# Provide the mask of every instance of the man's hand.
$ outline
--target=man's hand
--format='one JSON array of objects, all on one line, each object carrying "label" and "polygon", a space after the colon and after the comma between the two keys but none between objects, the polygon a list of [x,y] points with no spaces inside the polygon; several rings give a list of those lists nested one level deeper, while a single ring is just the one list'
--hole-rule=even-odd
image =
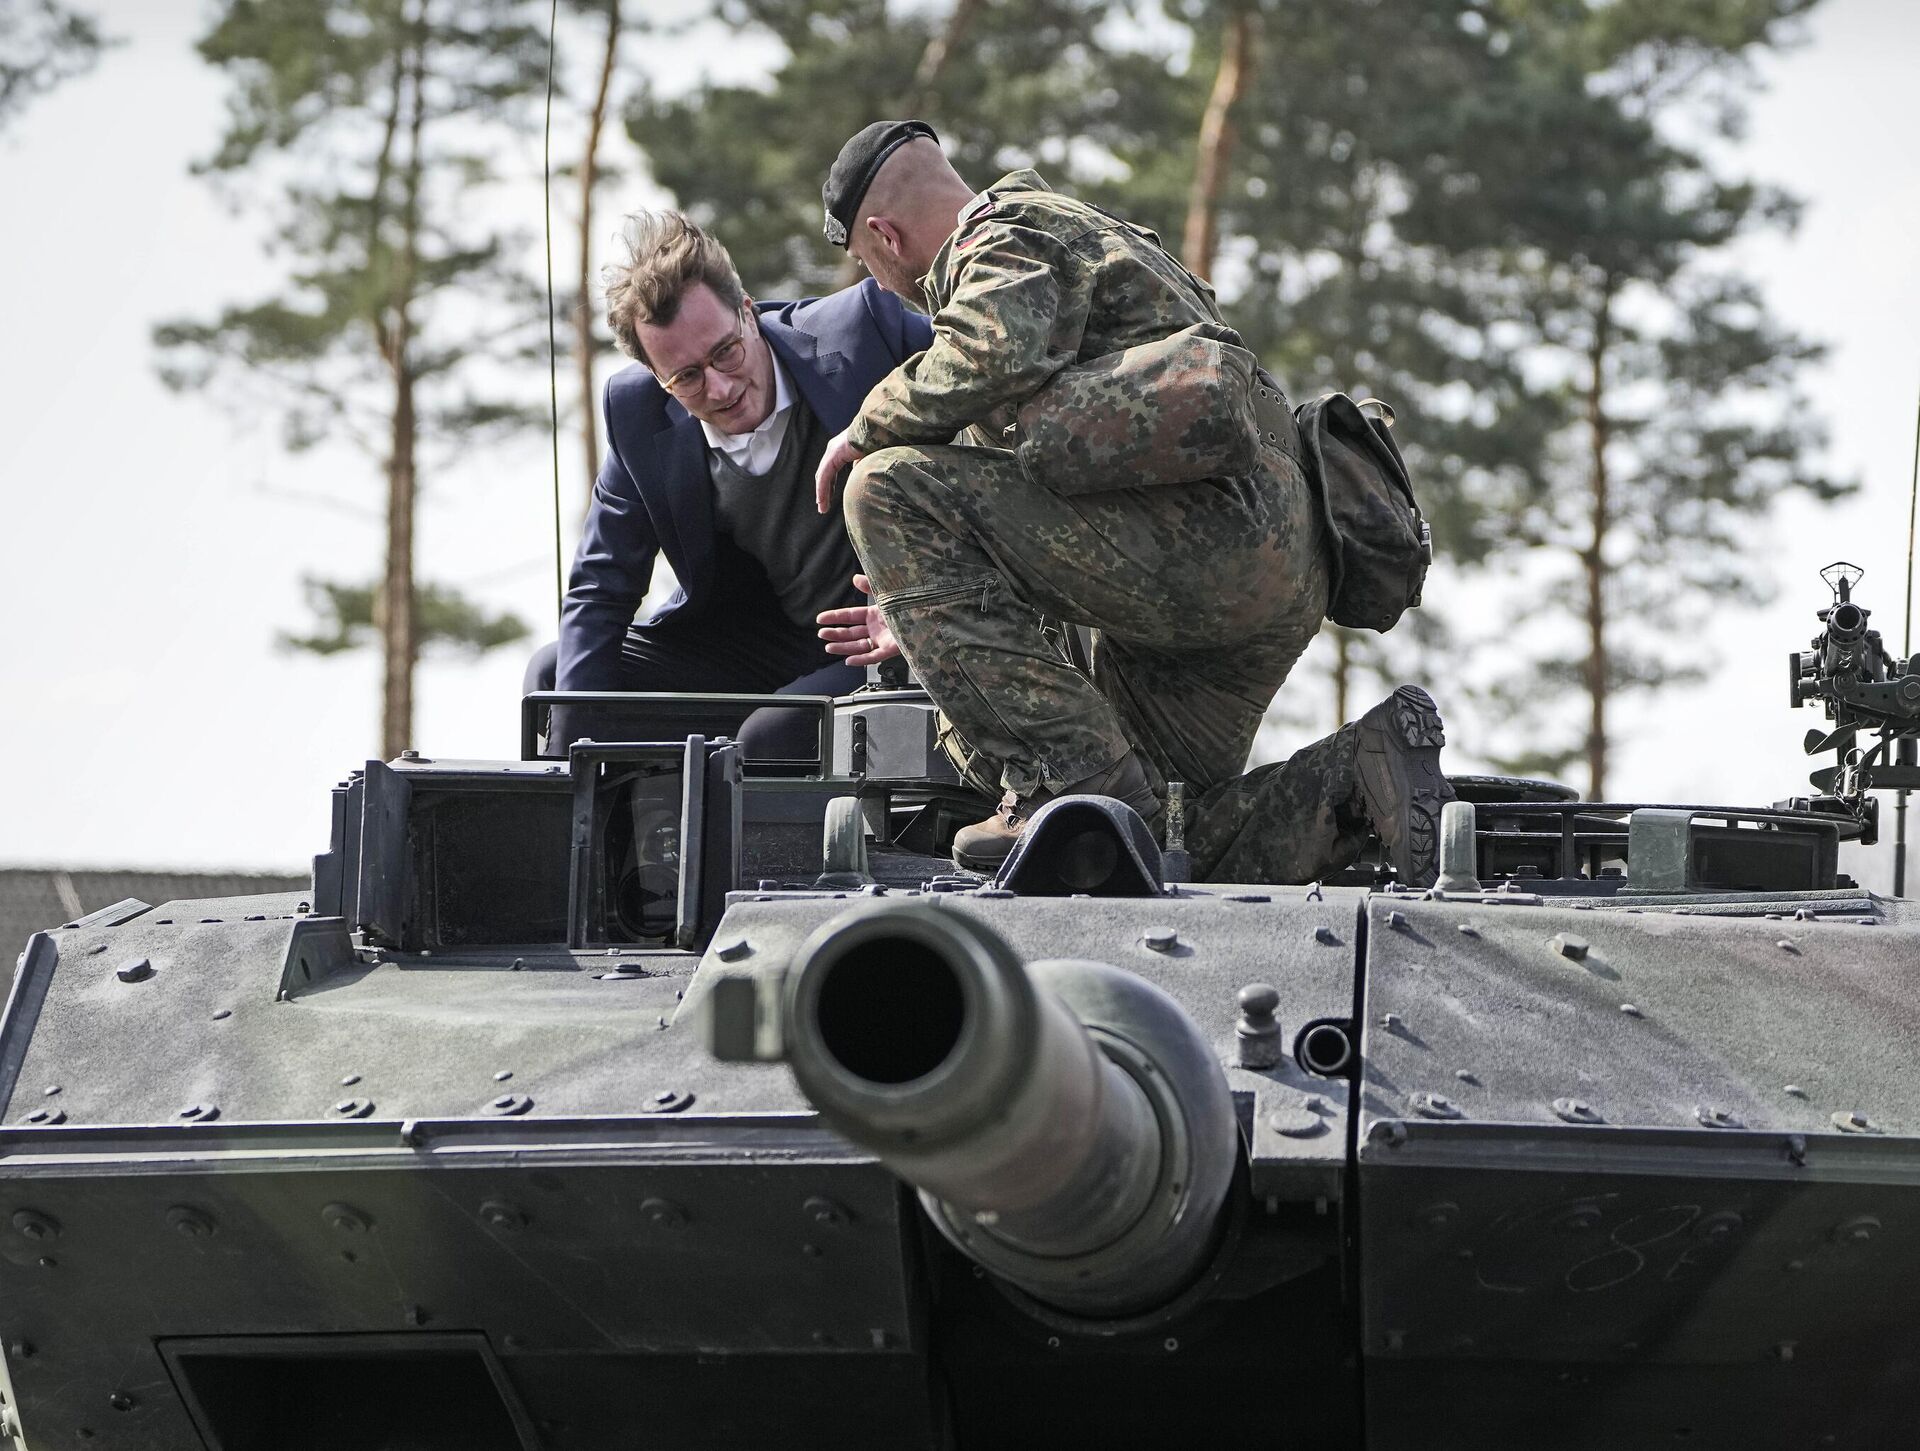
[{"label": "man's hand", "polygon": [[[882,662],[902,653],[899,644],[883,618],[879,607],[869,599],[865,605],[822,611],[817,617],[820,638],[827,642],[825,648],[829,654],[844,657],[848,664],[862,667]],[[852,581],[863,594],[872,595],[871,581],[865,574],[855,574]]]},{"label": "man's hand", "polygon": [[850,428],[834,436],[827,444],[816,473],[816,504],[819,513],[826,514],[830,512],[834,483],[840,473],[864,454],[849,442]]}]

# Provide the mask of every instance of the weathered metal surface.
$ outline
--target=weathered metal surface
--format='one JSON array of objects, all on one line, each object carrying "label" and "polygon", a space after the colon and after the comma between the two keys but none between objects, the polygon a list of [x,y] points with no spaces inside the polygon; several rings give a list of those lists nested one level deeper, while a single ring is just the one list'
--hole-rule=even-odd
[{"label": "weathered metal surface", "polygon": [[[1369,1445],[1432,1448],[1497,1443],[1566,1446],[1884,1444],[1920,1410],[1920,1384],[1893,1371],[1920,1350],[1920,1334],[1904,1301],[1877,1290],[1920,1275],[1920,1090],[1904,1067],[1920,1034],[1920,934],[1911,928],[1582,912],[1423,901],[1398,908],[1400,927],[1372,906],[1358,1168]],[[1437,1422],[1418,1408],[1439,1393],[1472,1414]],[[1457,1113],[1438,1123],[1419,1106],[1443,1092]],[[1834,1114],[1864,1119],[1875,1132],[1841,1131]]]},{"label": "weathered metal surface", "polygon": [[[1729,919],[1668,913],[1598,913],[1547,905],[1493,908],[1472,902],[1411,902],[1391,907],[1378,899],[1371,905],[1366,1004],[1366,1129],[1377,1118],[1405,1117],[1405,1095],[1422,1090],[1448,1093],[1474,1122],[1553,1122],[1552,1100],[1570,1095],[1586,1099],[1609,1125],[1694,1129],[1700,1106],[1729,1111],[1751,1131],[1828,1132],[1833,1111],[1861,1109],[1895,1133],[1920,1134],[1920,1078],[1907,1070],[1920,1026],[1920,929],[1822,920]],[[1379,1026],[1387,1012],[1402,1020],[1392,1032]],[[1396,910],[1405,925],[1387,925]]]},{"label": "weathered metal surface", "polygon": [[[7,1123],[36,1105],[42,1084],[57,1081],[70,1123],[155,1124],[172,1122],[180,1105],[217,1103],[226,1122],[317,1120],[345,1096],[370,1099],[383,1117],[455,1117],[477,1112],[500,1091],[492,1075],[506,1069],[544,1115],[618,1112],[659,1089],[692,1089],[716,1112],[781,1111],[803,1107],[777,1073],[753,1070],[724,1074],[686,1034],[666,1028],[696,958],[635,950],[539,948],[413,954],[353,950],[342,938],[322,971],[326,922],[302,916],[199,922],[144,915],[120,927],[64,932],[21,976],[21,1008],[0,1027],[0,1065],[18,1057],[21,1089],[3,1101]],[[115,969],[144,959],[152,972],[141,981],[122,981]],[[303,952],[315,973],[300,981]]]}]

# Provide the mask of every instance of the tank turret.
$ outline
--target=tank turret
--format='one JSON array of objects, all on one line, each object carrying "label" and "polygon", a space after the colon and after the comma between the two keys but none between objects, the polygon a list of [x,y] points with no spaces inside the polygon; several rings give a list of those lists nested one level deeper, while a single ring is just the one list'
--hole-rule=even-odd
[{"label": "tank turret", "polygon": [[[307,891],[236,899],[120,903],[32,937],[0,1022],[0,1447],[80,1444],[126,1451],[592,1451],[631,1445],[831,1451],[1310,1444],[1332,1451],[1898,1446],[1920,1413],[1920,1338],[1896,1286],[1920,1279],[1917,909],[1851,882],[1840,853],[1873,833],[1873,791],[1919,784],[1900,752],[1920,736],[1920,669],[1887,656],[1842,574],[1820,638],[1792,658],[1795,699],[1828,707],[1813,795],[1748,806],[1585,801],[1552,782],[1452,776],[1435,889],[1401,888],[1375,849],[1321,883],[1192,881],[1120,802],[1068,796],[1041,809],[996,880],[953,873],[946,848],[988,805],[951,765],[926,694],[896,680],[846,697],[554,696],[527,700],[521,761],[461,761],[412,752],[347,774]],[[819,730],[801,759],[756,757],[741,723],[758,709],[802,710]],[[539,754],[539,708],[565,704],[589,725],[563,756]]]}]

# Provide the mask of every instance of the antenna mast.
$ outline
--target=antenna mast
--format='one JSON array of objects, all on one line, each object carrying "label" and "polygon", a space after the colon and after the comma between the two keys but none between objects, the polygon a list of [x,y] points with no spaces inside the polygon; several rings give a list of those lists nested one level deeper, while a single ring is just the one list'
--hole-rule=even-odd
[{"label": "antenna mast", "polygon": [[[1917,400],[1912,483],[1910,489],[1910,505],[1902,657],[1911,658],[1916,511],[1920,511],[1920,400]],[[1893,896],[1904,897],[1906,871],[1908,790],[1904,787],[1897,793],[1893,879]],[[1896,745],[1898,763],[1902,765],[1914,765],[1915,746],[1912,738],[1905,738]]]}]

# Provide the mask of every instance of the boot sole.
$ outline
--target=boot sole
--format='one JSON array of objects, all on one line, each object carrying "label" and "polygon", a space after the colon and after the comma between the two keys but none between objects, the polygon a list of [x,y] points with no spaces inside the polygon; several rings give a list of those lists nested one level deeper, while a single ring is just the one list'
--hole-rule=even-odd
[{"label": "boot sole", "polygon": [[951,854],[951,859],[957,867],[964,871],[991,878],[996,876],[1007,859],[1005,855],[995,859],[969,856],[954,850]]},{"label": "boot sole", "polygon": [[1413,685],[1396,688],[1378,719],[1373,711],[1363,718],[1358,775],[1368,811],[1378,831],[1383,822],[1405,821],[1404,838],[1394,842],[1381,833],[1399,881],[1408,886],[1428,887],[1437,879],[1439,822],[1443,806],[1456,797],[1439,766],[1439,751],[1445,742],[1444,727],[1435,702],[1427,692]]}]

